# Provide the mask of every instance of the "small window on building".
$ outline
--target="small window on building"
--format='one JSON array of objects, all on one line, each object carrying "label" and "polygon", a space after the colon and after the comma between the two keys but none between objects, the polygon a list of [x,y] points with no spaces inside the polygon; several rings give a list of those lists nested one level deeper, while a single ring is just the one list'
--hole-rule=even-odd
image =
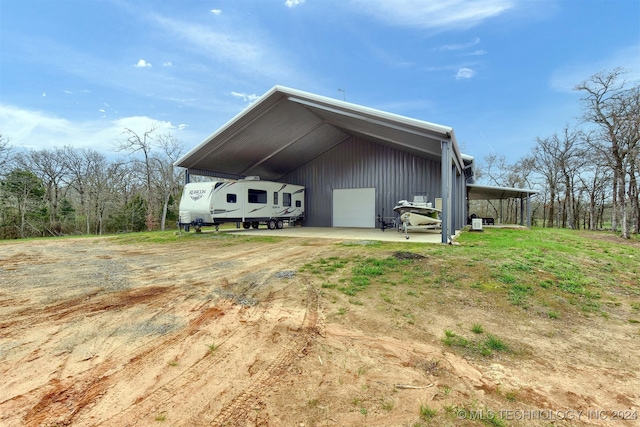
[{"label": "small window on building", "polygon": [[250,189],[248,191],[248,203],[266,204],[267,202],[267,191],[264,190]]},{"label": "small window on building", "polygon": [[295,204],[297,208],[301,207],[301,201],[297,200]]},{"label": "small window on building", "polygon": [[273,200],[273,204],[276,205],[278,204],[278,192],[274,192]]},{"label": "small window on building", "polygon": [[235,203],[237,202],[237,198],[236,194],[232,194],[228,193],[227,196],[227,203]]},{"label": "small window on building", "polygon": [[292,206],[291,205],[291,193],[283,193],[283,206],[288,207]]}]

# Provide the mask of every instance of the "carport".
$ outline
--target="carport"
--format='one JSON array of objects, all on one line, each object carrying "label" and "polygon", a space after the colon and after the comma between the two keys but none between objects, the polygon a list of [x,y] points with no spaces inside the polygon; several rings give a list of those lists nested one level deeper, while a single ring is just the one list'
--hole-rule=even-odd
[{"label": "carport", "polygon": [[[501,222],[504,217],[503,212],[503,201],[507,199],[515,199],[519,200],[519,216],[516,212],[516,222],[522,225],[531,226],[531,196],[537,194],[537,191],[528,189],[522,189],[505,187],[485,186],[474,184],[467,184],[467,201],[472,200],[499,200],[499,221]],[[469,207],[467,204],[467,212],[469,212]],[[526,212],[526,223],[524,221]]]}]

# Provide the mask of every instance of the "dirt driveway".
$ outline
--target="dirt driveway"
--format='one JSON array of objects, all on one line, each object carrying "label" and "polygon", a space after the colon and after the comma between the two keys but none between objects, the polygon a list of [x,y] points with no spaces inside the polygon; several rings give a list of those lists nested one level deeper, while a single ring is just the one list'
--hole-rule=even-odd
[{"label": "dirt driveway", "polygon": [[[327,239],[294,239],[236,242],[196,240],[168,244],[118,244],[107,237],[1,243],[0,252],[0,426],[225,426],[346,426],[483,425],[489,421],[497,425],[639,425],[629,421],[588,418],[557,420],[558,414],[531,414],[557,418],[522,421],[523,413],[505,412],[500,420],[470,420],[469,408],[478,409],[478,416],[487,416],[487,411],[542,408],[623,410],[638,409],[637,347],[619,359],[595,366],[581,363],[589,358],[570,337],[564,347],[531,342],[531,356],[523,360],[497,359],[487,362],[472,361],[448,351],[441,342],[441,332],[450,324],[488,315],[483,307],[462,306],[453,313],[426,313],[414,323],[402,327],[363,307],[353,306],[346,315],[337,308],[335,296],[326,295],[318,278],[298,271],[304,263],[352,250]],[[589,325],[575,324],[572,333],[589,340]],[[553,326],[530,326],[542,335],[553,333]],[[499,313],[487,321],[500,326]],[[517,402],[510,398],[509,390],[518,390]]]}]

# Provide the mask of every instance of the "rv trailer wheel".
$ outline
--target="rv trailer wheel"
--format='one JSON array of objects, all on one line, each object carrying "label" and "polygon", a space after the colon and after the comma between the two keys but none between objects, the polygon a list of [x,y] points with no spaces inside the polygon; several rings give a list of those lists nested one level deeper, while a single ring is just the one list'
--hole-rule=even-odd
[{"label": "rv trailer wheel", "polygon": [[278,220],[276,225],[277,229],[283,229],[283,226],[284,224],[282,220]]},{"label": "rv trailer wheel", "polygon": [[406,235],[406,239],[408,240],[409,239],[409,235]]},{"label": "rv trailer wheel", "polygon": [[242,225],[244,229],[249,229],[251,226],[252,225],[248,222],[243,222]]},{"label": "rv trailer wheel", "polygon": [[259,222],[257,221],[253,221],[255,222],[251,222],[251,224],[252,228],[257,229],[259,228]]}]

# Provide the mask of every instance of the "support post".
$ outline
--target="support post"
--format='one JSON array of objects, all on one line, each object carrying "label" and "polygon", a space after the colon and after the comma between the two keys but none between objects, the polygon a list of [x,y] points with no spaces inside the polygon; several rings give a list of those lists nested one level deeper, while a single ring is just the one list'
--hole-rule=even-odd
[{"label": "support post", "polygon": [[531,228],[531,194],[527,193],[527,227]]},{"label": "support post", "polygon": [[189,170],[187,169],[185,169],[184,176],[184,181],[185,185],[189,183],[190,181],[190,177]]},{"label": "support post", "polygon": [[442,152],[441,163],[441,187],[442,209],[442,220],[441,243],[449,243],[450,233],[449,226],[450,228],[450,187],[451,165],[451,155],[449,141],[441,141]]}]

